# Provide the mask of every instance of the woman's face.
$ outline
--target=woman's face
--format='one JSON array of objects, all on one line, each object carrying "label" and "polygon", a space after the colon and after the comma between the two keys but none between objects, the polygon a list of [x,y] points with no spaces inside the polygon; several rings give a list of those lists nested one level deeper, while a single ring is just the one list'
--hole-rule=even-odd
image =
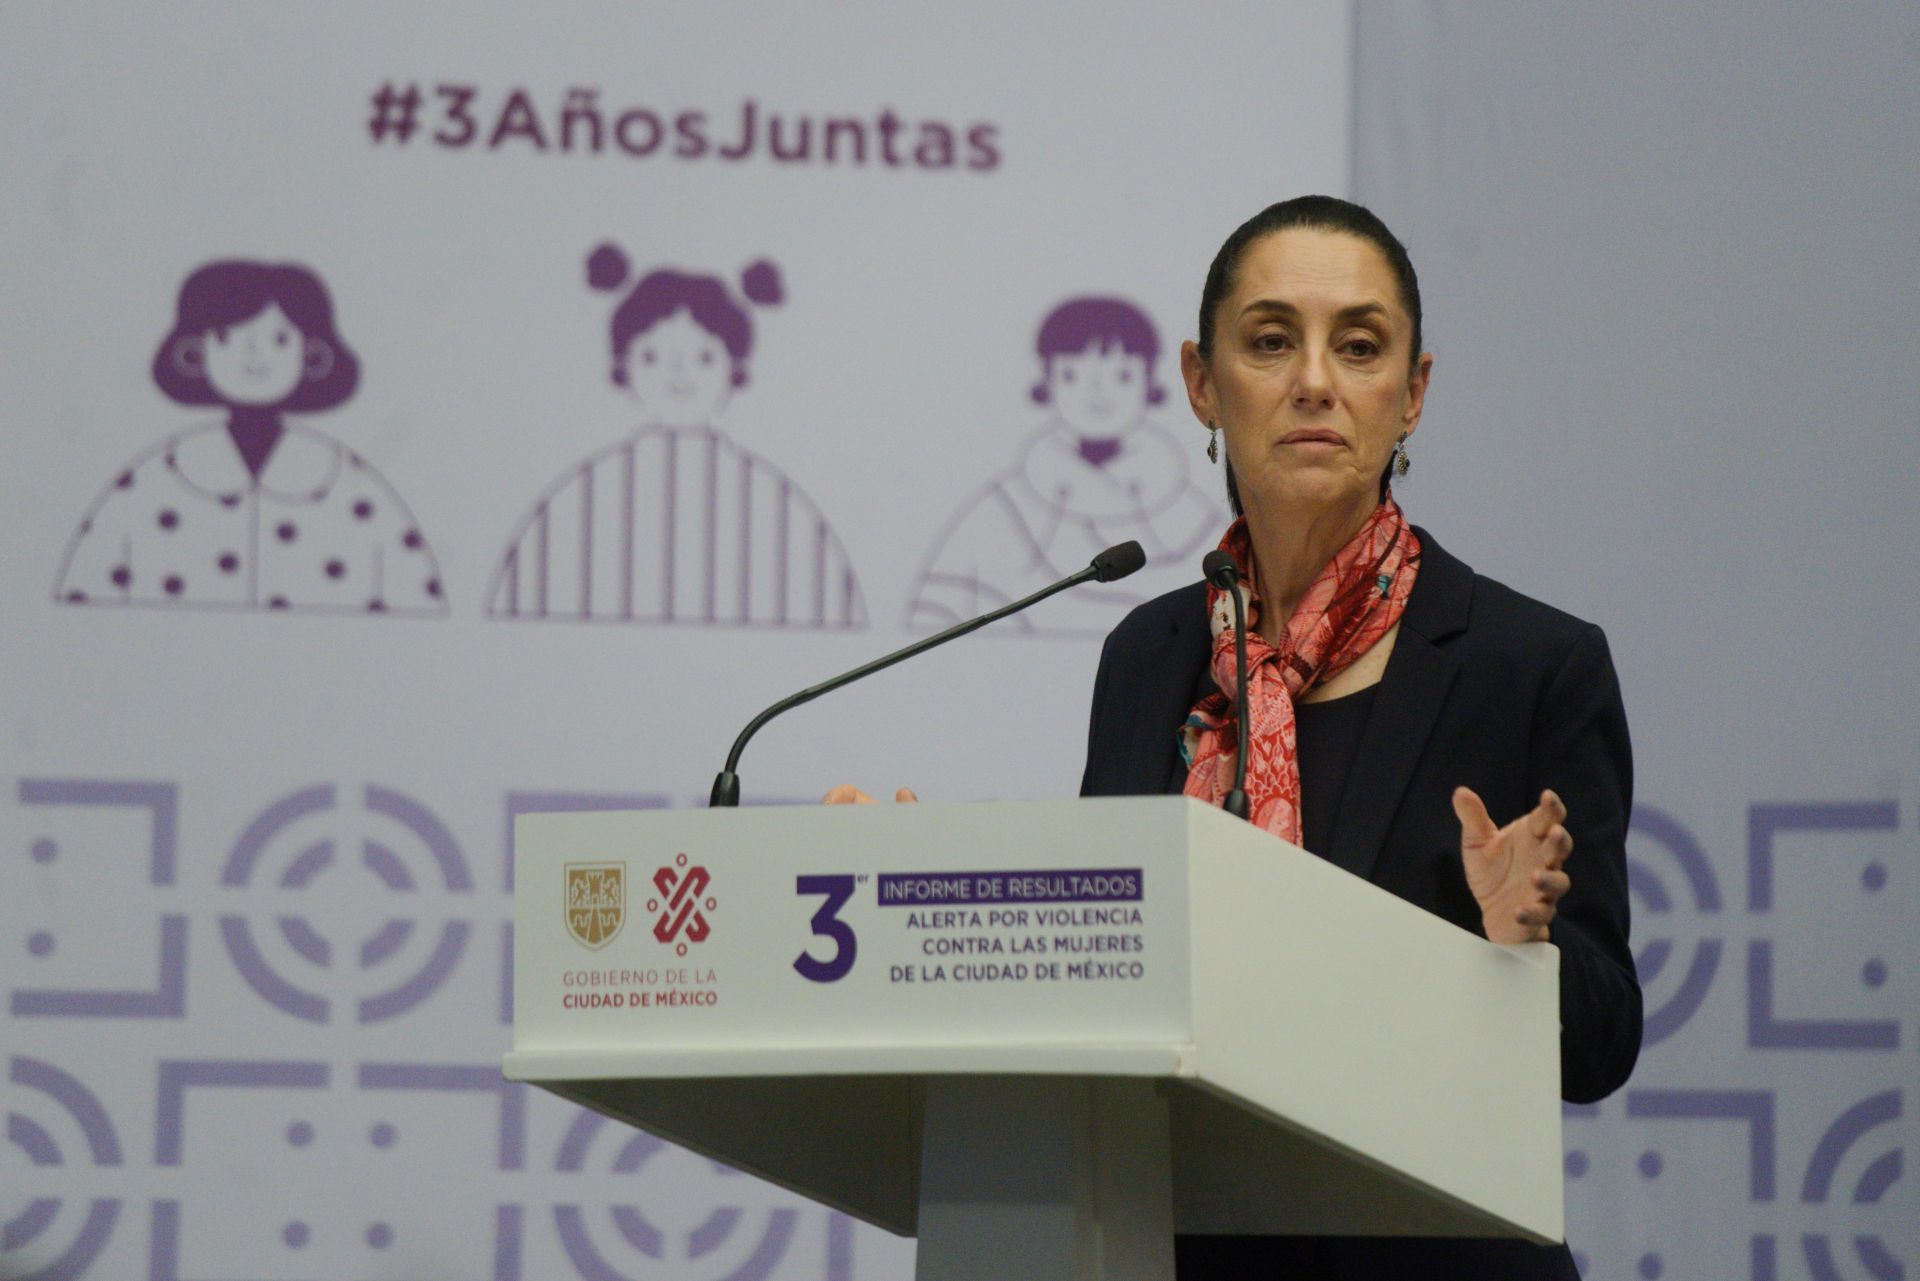
[{"label": "woman's face", "polygon": [[227,405],[270,406],[284,402],[299,384],[305,369],[305,346],[301,332],[275,302],[245,321],[204,333],[201,344],[207,382]]},{"label": "woman's face", "polygon": [[1079,353],[1056,354],[1047,361],[1047,385],[1050,401],[1062,419],[1082,437],[1116,437],[1132,430],[1144,419],[1148,403],[1148,371],[1146,358],[1129,353],[1117,343],[1102,344],[1095,342]]},{"label": "woman's face", "polygon": [[732,390],[732,360],[723,342],[695,321],[684,307],[646,329],[631,342],[626,352],[624,368],[627,389],[657,424],[672,428],[691,428],[711,425],[729,398]]},{"label": "woman's face", "polygon": [[1219,424],[1247,511],[1282,520],[1306,520],[1338,510],[1370,511],[1377,501],[1379,482],[1398,438],[1417,429],[1430,373],[1431,355],[1411,361],[1412,327],[1387,258],[1372,244],[1353,235],[1293,227],[1264,237],[1244,250],[1232,289],[1214,314],[1213,355],[1204,359],[1193,342],[1182,345],[1182,371],[1196,416]]}]

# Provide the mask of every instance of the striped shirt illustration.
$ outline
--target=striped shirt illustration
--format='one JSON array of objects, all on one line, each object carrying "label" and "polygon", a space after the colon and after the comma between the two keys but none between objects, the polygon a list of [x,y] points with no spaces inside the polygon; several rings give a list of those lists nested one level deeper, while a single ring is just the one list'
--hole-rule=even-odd
[{"label": "striped shirt illustration", "polygon": [[867,611],[848,554],[813,500],[779,469],[711,428],[674,429],[651,427],[593,455],[560,476],[520,523],[493,576],[487,610],[494,617],[667,624],[864,629]]}]

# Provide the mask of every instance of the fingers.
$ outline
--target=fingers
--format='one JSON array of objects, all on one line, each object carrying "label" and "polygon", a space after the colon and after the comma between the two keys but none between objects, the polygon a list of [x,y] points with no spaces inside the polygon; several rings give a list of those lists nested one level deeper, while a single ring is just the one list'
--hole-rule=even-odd
[{"label": "fingers", "polygon": [[1541,870],[1535,872],[1531,879],[1533,887],[1547,903],[1554,904],[1570,890],[1570,878],[1566,873],[1556,870]]},{"label": "fingers", "polygon": [[[822,798],[822,803],[827,805],[844,804],[876,804],[875,799],[853,785],[839,785],[830,789]],[[912,789],[903,786],[897,789],[894,799],[897,802],[917,802],[918,798]]]},{"label": "fingers", "polygon": [[1528,817],[1528,830],[1535,838],[1546,839],[1554,825],[1563,823],[1567,815],[1566,807],[1556,793],[1549,789],[1543,791],[1538,804]]},{"label": "fingers", "polygon": [[1459,786],[1452,793],[1452,805],[1461,824],[1463,845],[1475,846],[1482,845],[1496,836],[1499,830],[1492,820],[1481,798],[1470,788]]},{"label": "fingers", "polygon": [[1544,869],[1535,871],[1530,878],[1530,883],[1539,897],[1515,910],[1513,918],[1517,924],[1530,931],[1530,940],[1545,940],[1547,927],[1557,914],[1557,902],[1571,887],[1570,877],[1562,871]]},{"label": "fingers", "polygon": [[1555,825],[1547,835],[1546,840],[1550,850],[1546,866],[1556,869],[1562,866],[1573,850],[1573,837],[1563,826]]}]

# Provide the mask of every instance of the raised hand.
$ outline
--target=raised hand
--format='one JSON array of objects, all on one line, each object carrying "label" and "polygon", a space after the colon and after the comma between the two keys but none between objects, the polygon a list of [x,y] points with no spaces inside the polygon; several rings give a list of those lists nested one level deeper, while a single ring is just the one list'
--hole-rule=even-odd
[{"label": "raised hand", "polygon": [[[829,790],[822,798],[822,804],[875,804],[875,799],[853,785],[838,785]],[[895,802],[916,802],[918,798],[910,788],[903,786],[896,790]]]},{"label": "raised hand", "polygon": [[1497,943],[1546,942],[1558,902],[1570,887],[1570,877],[1561,869],[1574,844],[1564,825],[1566,806],[1552,790],[1543,791],[1534,810],[1502,827],[1496,827],[1479,795],[1463,786],[1456,789],[1451,800],[1462,829],[1461,848],[1466,881],[1481,910],[1486,937]]}]

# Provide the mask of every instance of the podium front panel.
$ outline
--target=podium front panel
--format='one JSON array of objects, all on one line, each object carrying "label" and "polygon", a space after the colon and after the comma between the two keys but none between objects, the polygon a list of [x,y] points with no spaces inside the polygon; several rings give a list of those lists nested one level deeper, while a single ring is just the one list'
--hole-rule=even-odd
[{"label": "podium front panel", "polygon": [[515,828],[515,1051],[677,1049],[804,1051],[811,1047],[1001,1044],[1171,1045],[1191,1040],[1186,833],[1182,808],[1142,798],[1100,803],[940,804],[521,815]]}]

